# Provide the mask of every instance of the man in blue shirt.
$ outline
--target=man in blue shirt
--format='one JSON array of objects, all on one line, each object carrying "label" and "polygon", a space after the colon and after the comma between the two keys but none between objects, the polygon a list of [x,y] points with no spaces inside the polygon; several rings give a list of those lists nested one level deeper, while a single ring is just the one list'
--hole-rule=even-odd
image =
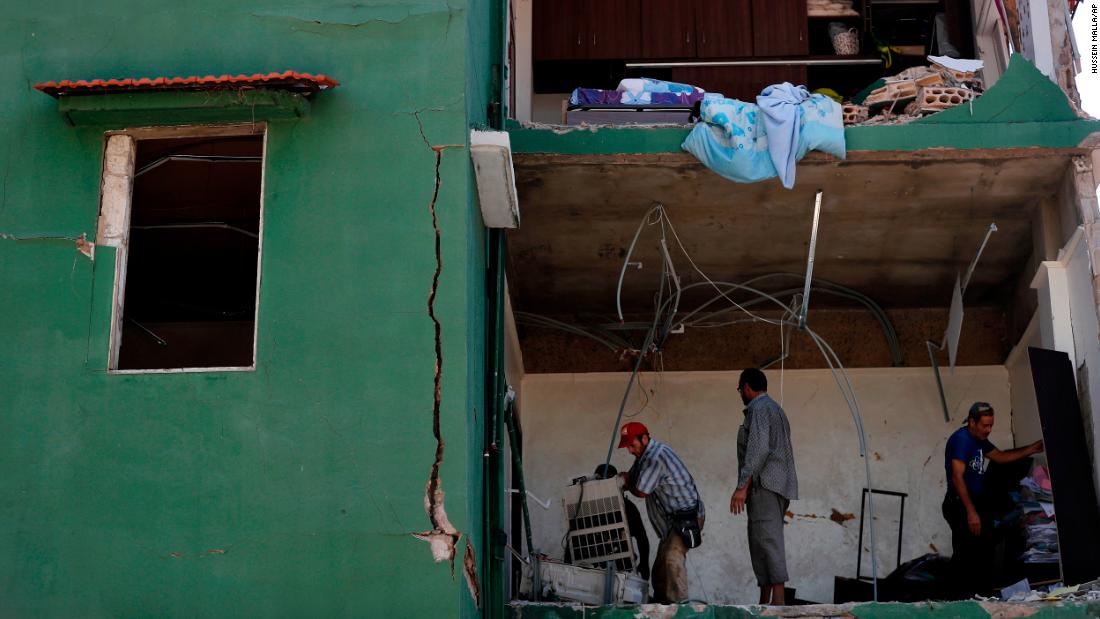
[{"label": "man in blue shirt", "polygon": [[989,497],[985,493],[985,479],[990,463],[1006,464],[1042,452],[1044,444],[1041,440],[1024,447],[1003,451],[996,448],[988,439],[994,424],[994,409],[989,403],[975,402],[970,408],[966,425],[954,432],[948,440],[945,449],[945,470],[947,478],[947,491],[942,507],[942,512],[951,529],[953,550],[952,563],[956,584],[962,594],[985,593],[991,584],[989,580],[994,542],[992,519],[995,514],[988,513]]}]

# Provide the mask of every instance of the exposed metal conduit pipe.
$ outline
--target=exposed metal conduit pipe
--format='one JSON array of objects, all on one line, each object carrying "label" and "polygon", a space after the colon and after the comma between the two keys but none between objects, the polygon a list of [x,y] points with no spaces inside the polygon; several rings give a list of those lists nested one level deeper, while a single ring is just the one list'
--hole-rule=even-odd
[{"label": "exposed metal conduit pipe", "polygon": [[814,262],[815,257],[823,194],[819,189],[816,193],[811,235],[810,239],[804,287],[801,310],[798,316],[798,329],[804,329],[806,324],[806,319],[809,307],[809,303]]},{"label": "exposed metal conduit pipe", "polygon": [[221,163],[257,163],[262,162],[262,157],[256,156],[205,155],[169,155],[157,159],[139,169],[133,176],[136,178],[170,161],[200,162]]},{"label": "exposed metal conduit pipe", "polygon": [[[850,411],[857,434],[859,453],[864,462],[865,480],[868,488],[873,489],[865,430],[859,405],[851,382],[841,361],[829,344],[808,326],[801,330],[810,335],[824,357],[836,384]],[[720,294],[733,302],[720,288],[743,290],[774,303],[784,310],[784,316],[793,316],[791,310],[773,295],[745,285],[728,282],[717,282],[708,280],[708,284],[719,290]],[[878,599],[876,543],[876,534],[873,498],[868,496],[868,522],[871,553],[873,592],[874,600]],[[747,310],[742,310],[756,320],[775,325],[786,325],[797,328],[798,324],[797,320],[782,319],[777,321],[753,314]],[[613,439],[618,434],[618,419],[614,429]],[[699,283],[691,286],[703,285]]]}]

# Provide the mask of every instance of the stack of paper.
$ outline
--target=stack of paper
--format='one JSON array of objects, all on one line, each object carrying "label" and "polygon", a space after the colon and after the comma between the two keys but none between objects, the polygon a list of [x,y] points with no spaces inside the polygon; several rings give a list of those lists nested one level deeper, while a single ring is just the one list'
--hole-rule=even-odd
[{"label": "stack of paper", "polygon": [[1027,563],[1056,563],[1060,560],[1057,529],[1049,475],[1045,467],[1039,465],[1034,468],[1029,476],[1021,480],[1021,495],[1026,499],[1019,503],[1018,507],[1023,516],[1021,521],[1025,527],[1027,550],[1020,558]]}]

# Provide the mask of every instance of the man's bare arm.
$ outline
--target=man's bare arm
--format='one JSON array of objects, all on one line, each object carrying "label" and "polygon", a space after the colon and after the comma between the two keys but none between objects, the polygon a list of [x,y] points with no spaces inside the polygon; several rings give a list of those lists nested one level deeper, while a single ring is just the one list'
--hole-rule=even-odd
[{"label": "man's bare arm", "polygon": [[645,498],[649,495],[641,491],[634,487],[629,472],[621,472],[620,476],[622,480],[622,485],[623,489],[628,491],[635,496],[641,498]]},{"label": "man's bare arm", "polygon": [[1040,453],[1044,450],[1044,445],[1042,439],[1026,446],[1005,451],[995,449],[986,455],[989,459],[999,464],[1007,464],[1035,454]]},{"label": "man's bare arm", "polygon": [[966,510],[968,526],[971,532],[976,536],[981,534],[981,524],[980,517],[972,501],[965,483],[964,474],[967,466],[964,461],[957,459],[952,459],[952,482]]}]

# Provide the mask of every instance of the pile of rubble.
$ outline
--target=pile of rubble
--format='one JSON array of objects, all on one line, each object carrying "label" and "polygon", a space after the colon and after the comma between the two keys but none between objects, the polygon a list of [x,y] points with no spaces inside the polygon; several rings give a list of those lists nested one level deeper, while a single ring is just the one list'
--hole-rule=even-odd
[{"label": "pile of rubble", "polygon": [[844,124],[901,124],[972,101],[982,93],[982,83],[975,71],[961,71],[930,60],[930,66],[913,67],[885,80],[885,84],[871,92],[861,104],[847,103],[843,105]]}]

